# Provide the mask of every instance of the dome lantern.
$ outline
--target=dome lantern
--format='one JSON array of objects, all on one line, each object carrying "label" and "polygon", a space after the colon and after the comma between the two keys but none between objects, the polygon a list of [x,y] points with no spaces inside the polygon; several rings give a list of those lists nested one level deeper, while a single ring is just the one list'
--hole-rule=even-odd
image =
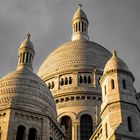
[{"label": "dome lantern", "polygon": [[25,40],[22,42],[19,48],[18,53],[18,64],[17,69],[27,69],[32,71],[33,70],[32,67],[33,60],[35,53],[33,45],[31,41],[30,42],[30,37],[31,37],[30,33],[27,33]]},{"label": "dome lantern", "polygon": [[80,4],[78,4],[78,8],[73,17],[72,22],[73,33],[72,37],[72,41],[74,40],[78,40],[82,39],[85,40],[89,40],[88,31],[88,25],[89,25],[87,17],[85,13],[82,9],[82,5]]}]

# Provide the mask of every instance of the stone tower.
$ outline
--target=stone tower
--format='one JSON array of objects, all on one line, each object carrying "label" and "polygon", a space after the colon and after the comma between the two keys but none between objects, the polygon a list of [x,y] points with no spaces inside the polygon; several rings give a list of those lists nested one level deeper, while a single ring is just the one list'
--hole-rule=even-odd
[{"label": "stone tower", "polygon": [[81,6],[79,5],[72,19],[72,32],[73,30],[72,39],[70,42],[65,43],[52,52],[43,63],[39,69],[38,74],[44,81],[47,85],[52,93],[56,103],[59,124],[64,126],[66,131],[66,140],[88,140],[92,134],[95,130],[100,121],[99,115],[101,102],[101,91],[99,83],[99,80],[103,72],[103,69],[108,59],[110,58],[111,54],[108,50],[96,43],[89,40],[88,29],[88,25],[89,25],[87,17]]},{"label": "stone tower", "polygon": [[[140,112],[137,102],[135,89],[133,84],[134,80],[134,78],[132,74],[129,70],[125,63],[118,57],[116,52],[114,50],[111,58],[107,63],[104,69],[104,71],[103,76],[102,76],[100,81],[102,89],[102,99],[103,101],[101,107],[101,120],[102,118],[101,127],[102,131],[97,131],[92,139],[93,140],[97,139],[98,140],[139,140],[140,138]],[[100,134],[100,137],[96,136]]]},{"label": "stone tower", "polygon": [[34,51],[33,45],[31,41],[30,40],[30,34],[28,34],[26,38],[21,44],[18,54],[18,63],[17,70],[7,75],[1,79],[0,80],[0,140],[53,140],[54,138],[58,140],[64,140],[64,135],[58,124],[57,119],[56,107],[52,96],[46,85],[37,75],[33,73],[32,68],[32,64],[35,52]]}]

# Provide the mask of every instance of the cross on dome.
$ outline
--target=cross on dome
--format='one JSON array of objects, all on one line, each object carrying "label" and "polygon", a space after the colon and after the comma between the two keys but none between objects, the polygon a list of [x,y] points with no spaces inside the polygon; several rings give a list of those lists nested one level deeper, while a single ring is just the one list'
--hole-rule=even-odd
[{"label": "cross on dome", "polygon": [[78,6],[81,10],[81,6],[82,7],[84,6],[80,3],[79,2]]},{"label": "cross on dome", "polygon": [[26,35],[26,38],[29,40],[31,36],[30,32],[29,31]]},{"label": "cross on dome", "polygon": [[115,49],[113,49],[112,54],[113,56],[117,56],[117,53]]}]

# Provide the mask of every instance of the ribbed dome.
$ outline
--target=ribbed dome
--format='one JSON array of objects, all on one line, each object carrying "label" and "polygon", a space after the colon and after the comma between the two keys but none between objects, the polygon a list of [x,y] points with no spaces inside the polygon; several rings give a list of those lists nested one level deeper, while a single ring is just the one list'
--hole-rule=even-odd
[{"label": "ribbed dome", "polygon": [[43,114],[47,114],[49,111],[49,115],[50,114],[56,118],[56,109],[54,101],[52,96],[45,83],[35,74],[28,70],[24,70],[17,70],[11,73],[4,77],[0,80],[0,101],[1,109],[7,107],[14,107],[14,108],[26,110]]},{"label": "ribbed dome", "polygon": [[39,70],[38,75],[43,79],[55,74],[63,72],[67,72],[71,70],[79,70],[77,71],[84,70],[93,70],[96,66],[96,69],[104,70],[103,69],[107,61],[111,56],[111,54],[108,50],[101,46],[93,42],[85,40],[77,40],[75,41],[69,42],[64,44],[56,49],[55,51],[51,53],[48,57],[43,63]]},{"label": "ribbed dome", "polygon": [[117,69],[126,71],[130,71],[129,70],[127,66],[123,60],[122,61],[119,57],[118,58],[116,53],[113,49],[113,53],[112,56],[109,60],[105,66],[104,70],[104,74],[109,71],[112,70]]},{"label": "ribbed dome", "polygon": [[82,18],[87,19],[87,17],[84,11],[80,8],[78,8],[73,17],[73,20],[77,18]]}]

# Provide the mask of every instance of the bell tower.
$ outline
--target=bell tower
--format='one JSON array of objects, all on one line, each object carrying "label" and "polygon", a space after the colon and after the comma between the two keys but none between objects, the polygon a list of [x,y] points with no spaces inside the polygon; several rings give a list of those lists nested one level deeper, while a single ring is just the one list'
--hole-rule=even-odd
[{"label": "bell tower", "polygon": [[34,47],[31,41],[30,40],[30,35],[31,37],[30,33],[27,33],[25,40],[22,42],[18,50],[18,63],[17,70],[20,69],[27,69],[31,71],[33,70],[32,67],[33,59],[35,54]]},{"label": "bell tower", "polygon": [[[104,72],[102,77],[101,78],[100,82],[102,90],[102,100],[101,111],[102,125],[102,129],[103,135],[102,140],[107,140],[105,139],[112,140],[118,140],[123,139],[128,140],[136,140],[140,139],[140,132],[139,134],[140,126],[140,114],[139,110],[135,96],[135,89],[133,84],[134,80],[134,78],[132,74],[129,70],[125,63],[118,57],[116,51],[114,50],[111,58],[107,63],[104,69]],[[136,124],[138,125],[133,125]]]},{"label": "bell tower", "polygon": [[89,40],[88,31],[88,27],[89,23],[87,17],[85,13],[82,9],[82,5],[80,4],[78,4],[78,8],[73,17],[72,22],[73,35],[72,36],[72,41],[77,40],[83,39],[84,40]]}]

